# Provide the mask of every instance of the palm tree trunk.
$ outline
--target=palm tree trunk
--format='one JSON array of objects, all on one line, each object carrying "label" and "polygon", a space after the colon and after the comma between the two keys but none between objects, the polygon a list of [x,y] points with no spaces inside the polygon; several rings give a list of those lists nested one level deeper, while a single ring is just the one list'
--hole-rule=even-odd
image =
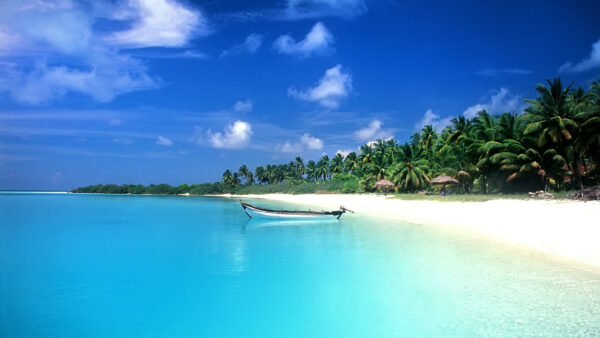
[{"label": "palm tree trunk", "polygon": [[482,177],[483,191],[484,194],[487,194],[487,180],[485,175],[480,176]]}]

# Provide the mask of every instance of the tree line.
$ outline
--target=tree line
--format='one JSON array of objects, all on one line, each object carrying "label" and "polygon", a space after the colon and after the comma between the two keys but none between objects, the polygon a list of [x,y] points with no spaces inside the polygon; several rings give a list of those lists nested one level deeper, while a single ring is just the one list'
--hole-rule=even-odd
[{"label": "tree line", "polygon": [[464,193],[521,192],[542,189],[562,190],[581,189],[587,185],[597,185],[600,179],[598,164],[600,160],[600,82],[593,82],[588,90],[573,85],[563,86],[560,77],[544,84],[539,84],[536,89],[538,96],[535,100],[524,100],[529,104],[522,115],[506,112],[495,116],[484,109],[471,119],[462,116],[452,119],[450,125],[438,133],[430,124],[414,133],[408,142],[399,145],[395,139],[379,140],[362,145],[358,152],[352,152],[344,156],[338,153],[332,158],[324,155],[316,161],[312,160],[305,162],[300,156],[288,163],[259,166],[252,172],[244,164],[236,171],[227,170],[223,173],[222,182],[225,186],[271,185],[286,182],[296,184],[311,182],[327,182],[337,177],[338,181],[357,182],[356,191],[372,191],[375,181],[385,178],[393,182],[396,190],[400,192],[413,192],[429,188],[429,181],[437,175],[450,175],[460,182],[457,189]]},{"label": "tree line", "polygon": [[78,188],[72,192],[179,194],[259,193],[276,192],[301,193],[332,191],[349,193],[373,191],[375,182],[381,179],[391,180],[397,192],[414,192],[432,188],[428,181],[439,175],[450,175],[460,182],[454,189],[464,193],[509,193],[548,189],[556,191],[572,190],[600,184],[600,82],[593,82],[588,90],[570,85],[564,86],[559,77],[536,86],[537,98],[525,101],[529,104],[522,115],[510,112],[494,115],[482,109],[473,119],[460,116],[452,119],[450,125],[439,132],[429,124],[413,134],[407,142],[400,144],[394,139],[379,140],[362,145],[358,151],[343,155],[338,153],[330,159],[328,155],[306,162],[299,156],[287,163],[258,166],[253,172],[244,164],[237,171],[225,170],[220,182],[172,187],[165,184],[145,186],[137,185],[101,185]]}]

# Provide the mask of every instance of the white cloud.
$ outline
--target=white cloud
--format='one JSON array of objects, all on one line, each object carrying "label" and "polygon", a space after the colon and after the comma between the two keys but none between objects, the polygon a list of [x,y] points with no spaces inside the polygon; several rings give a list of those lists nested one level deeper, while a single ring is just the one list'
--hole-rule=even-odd
[{"label": "white cloud", "polygon": [[[5,53],[16,55],[34,51],[54,51],[68,55],[79,55],[89,50],[92,39],[92,21],[90,17],[69,1],[58,1],[52,2],[28,0],[15,1],[5,0],[0,2],[0,22],[4,27],[0,27],[0,46],[7,44],[12,48]],[[5,39],[6,34],[9,38]]]},{"label": "white cloud", "polygon": [[233,107],[236,112],[246,113],[251,111],[253,108],[253,104],[251,100],[246,100],[244,101],[237,101],[234,105],[234,107]]},{"label": "white cloud", "polygon": [[295,98],[311,102],[316,102],[323,106],[330,108],[337,108],[339,105],[339,101],[347,96],[352,89],[352,81],[351,76],[343,71],[341,65],[336,65],[335,67],[328,69],[323,77],[319,81],[317,85],[304,91],[298,91],[291,87],[288,91],[289,95]]},{"label": "white cloud", "polygon": [[521,96],[512,93],[504,87],[492,94],[487,102],[475,104],[467,108],[463,113],[464,116],[468,118],[472,118],[476,116],[478,112],[484,109],[490,113],[494,114],[506,112],[512,112],[521,113],[524,108],[524,104],[522,103]]},{"label": "white cloud", "polygon": [[287,0],[286,8],[284,14],[283,19],[292,20],[314,18],[332,16],[346,18],[351,18],[366,13],[367,9],[365,0]]},{"label": "white cloud", "polygon": [[367,126],[361,129],[357,130],[354,134],[357,139],[361,141],[371,140],[378,139],[388,139],[393,137],[393,130],[389,129],[382,129],[383,124],[380,120],[374,119]]},{"label": "white cloud", "polygon": [[[7,91],[17,101],[28,104],[40,104],[62,97],[71,92],[75,92],[89,96],[97,101],[108,102],[118,95],[130,92],[158,88],[161,81],[150,75],[142,62],[109,45],[107,41],[126,47],[161,46],[166,47],[183,45],[196,33],[202,33],[205,22],[199,12],[187,8],[172,0],[134,0],[116,5],[111,2],[84,3],[67,0],[46,1],[42,0],[0,0],[0,55],[5,61],[0,60],[0,91]],[[132,23],[131,28],[120,31],[97,30],[94,25],[99,19],[126,20],[125,24]],[[206,55],[188,50],[172,57],[206,57]]]},{"label": "white cloud", "polygon": [[310,135],[306,133],[301,136],[301,143],[305,145],[309,150],[319,150],[323,148],[323,142],[321,139],[314,137],[310,136]]},{"label": "white cloud", "polygon": [[233,149],[241,149],[248,145],[249,142],[253,133],[252,128],[250,124],[241,120],[237,120],[231,125],[229,125],[225,128],[224,133],[219,132],[213,133],[208,130],[209,139],[212,146],[216,148]]},{"label": "white cloud", "polygon": [[282,144],[276,147],[277,150],[282,152],[289,153],[299,153],[305,150],[321,150],[323,147],[323,142],[321,139],[314,137],[307,133],[304,133],[300,138],[299,142],[291,142],[287,140]]},{"label": "white cloud", "polygon": [[333,36],[323,23],[317,22],[307,34],[303,40],[296,42],[290,35],[283,35],[274,41],[274,46],[280,53],[298,55],[306,57],[310,56],[313,54],[321,54],[326,53],[332,50],[331,46],[333,43]]},{"label": "white cloud", "polygon": [[114,32],[105,37],[106,41],[113,44],[136,48],[149,47],[178,47],[186,45],[195,34],[208,34],[209,31],[206,20],[199,11],[187,7],[173,0],[129,0],[126,8],[122,8],[120,12],[113,16],[114,19],[121,19],[134,20],[131,28],[127,30]]},{"label": "white cloud", "polygon": [[255,33],[251,33],[253,34],[248,35],[243,43],[235,45],[227,49],[223,50],[220,56],[223,57],[245,53],[253,54],[259,49],[262,44],[263,39],[263,35]]},{"label": "white cloud", "polygon": [[415,127],[419,130],[428,125],[432,125],[435,130],[440,131],[451,124],[452,117],[440,118],[440,115],[435,113],[430,109],[428,109],[421,120]]},{"label": "white cloud", "polygon": [[301,145],[298,143],[292,143],[289,141],[285,141],[284,143],[277,147],[277,151],[278,150],[285,153],[299,153],[303,150]]},{"label": "white cloud", "polygon": [[158,80],[151,77],[147,74],[145,69],[138,61],[122,55],[115,54],[111,55],[96,55],[90,68],[86,70],[71,68],[64,66],[55,66],[49,67],[44,64],[39,64],[31,71],[26,73],[18,69],[12,69],[13,74],[9,77],[0,77],[0,91],[4,90],[10,92],[15,101],[36,105],[64,96],[67,92],[76,92],[87,95],[100,102],[109,102],[117,95],[134,91],[156,88],[159,84]]},{"label": "white cloud", "polygon": [[589,56],[575,64],[568,62],[564,64],[559,68],[559,72],[581,72],[600,67],[600,39],[592,45],[592,50]]},{"label": "white cloud", "polygon": [[162,136],[158,136],[156,143],[156,144],[166,146],[171,146],[175,143],[173,141],[168,138]]},{"label": "white cloud", "polygon": [[335,154],[338,155],[336,154],[341,154],[344,158],[348,156],[351,152],[354,152],[354,150],[344,150],[341,149],[337,150]]}]

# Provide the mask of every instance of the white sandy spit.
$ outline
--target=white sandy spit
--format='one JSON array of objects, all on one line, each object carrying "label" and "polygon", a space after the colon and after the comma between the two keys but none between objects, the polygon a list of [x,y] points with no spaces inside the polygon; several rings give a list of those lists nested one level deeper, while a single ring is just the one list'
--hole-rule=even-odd
[{"label": "white sandy spit", "polygon": [[[238,199],[243,198],[256,198],[318,206],[319,209],[330,210],[338,209],[341,205],[363,215],[388,218],[413,223],[457,227],[473,230],[497,240],[530,248],[560,258],[574,261],[600,268],[600,202],[561,201],[541,200],[515,200],[501,199],[484,202],[458,202],[412,201],[386,198],[378,195],[308,194],[304,195],[268,194],[266,195],[244,195],[224,196]],[[347,214],[343,217],[353,217]]]}]

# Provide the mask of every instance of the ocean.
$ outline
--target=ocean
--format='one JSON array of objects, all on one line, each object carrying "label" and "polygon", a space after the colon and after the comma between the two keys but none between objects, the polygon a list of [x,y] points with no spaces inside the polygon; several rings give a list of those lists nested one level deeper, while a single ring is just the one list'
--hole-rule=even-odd
[{"label": "ocean", "polygon": [[[346,213],[339,221],[314,222],[294,221],[280,223],[249,220],[236,200],[209,197],[0,193],[0,337],[408,337],[437,336],[453,337],[480,336],[600,336],[600,275],[566,262],[557,261],[531,251],[496,242],[465,230],[388,221],[367,215]],[[250,201],[265,207],[291,207],[281,203]]]}]

